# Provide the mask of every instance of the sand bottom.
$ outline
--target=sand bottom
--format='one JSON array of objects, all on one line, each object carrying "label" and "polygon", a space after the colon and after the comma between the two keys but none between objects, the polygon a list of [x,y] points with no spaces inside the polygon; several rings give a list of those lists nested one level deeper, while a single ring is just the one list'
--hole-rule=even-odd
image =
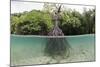
[{"label": "sand bottom", "polygon": [[50,57],[46,56],[35,57],[31,57],[27,59],[28,58],[24,58],[23,60],[16,61],[18,60],[15,61],[14,59],[14,62],[10,63],[13,64],[10,66],[23,65],[31,65],[44,64],[52,64],[57,63],[55,64],[60,63],[66,63],[77,62],[90,61],[94,61],[95,59],[94,53],[93,49],[89,49],[77,48],[78,49],[73,49],[68,57],[64,58],[63,59],[58,57],[59,58],[54,59]]}]

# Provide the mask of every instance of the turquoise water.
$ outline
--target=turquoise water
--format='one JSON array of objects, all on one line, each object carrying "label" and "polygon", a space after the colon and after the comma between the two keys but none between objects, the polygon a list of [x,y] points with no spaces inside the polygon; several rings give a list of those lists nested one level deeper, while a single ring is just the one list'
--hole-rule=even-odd
[{"label": "turquoise water", "polygon": [[[49,58],[45,58],[45,61],[44,58],[44,49],[46,42],[46,40],[49,38],[45,37],[40,37],[33,35],[32,36],[30,35],[26,36],[22,35],[11,35],[11,63],[12,67],[14,65],[25,65],[40,64],[46,64],[46,60]],[[68,42],[71,47],[72,50],[71,51],[72,55],[69,57],[70,58],[63,61],[65,62],[70,62],[85,61],[91,61],[96,60],[93,58],[95,58],[94,54],[95,54],[94,50],[95,44],[95,38],[94,34],[89,34],[85,35],[81,35],[71,36],[66,36],[64,37]]]}]

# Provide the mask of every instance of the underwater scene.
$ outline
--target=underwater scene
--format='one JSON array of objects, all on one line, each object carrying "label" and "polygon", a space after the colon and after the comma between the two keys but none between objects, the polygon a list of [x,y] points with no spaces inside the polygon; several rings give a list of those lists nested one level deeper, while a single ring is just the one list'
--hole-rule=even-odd
[{"label": "underwater scene", "polygon": [[[39,64],[43,64],[58,63],[76,62],[87,61],[94,61],[95,59],[95,38],[94,34],[86,34],[88,35],[84,35],[70,36],[67,37],[66,35],[64,38],[66,41],[63,41],[66,43],[67,41],[66,47],[68,43],[69,44],[68,49],[70,50],[67,50],[71,53],[67,54],[70,56],[66,56],[62,58],[60,57],[58,57],[54,58],[46,56],[45,53],[45,49],[49,38],[47,37],[37,37],[33,35],[33,36],[28,35],[30,36],[15,35],[11,35],[11,64],[12,66],[17,65],[26,65]],[[56,48],[59,46],[53,46]],[[53,50],[52,48],[51,50]]]}]

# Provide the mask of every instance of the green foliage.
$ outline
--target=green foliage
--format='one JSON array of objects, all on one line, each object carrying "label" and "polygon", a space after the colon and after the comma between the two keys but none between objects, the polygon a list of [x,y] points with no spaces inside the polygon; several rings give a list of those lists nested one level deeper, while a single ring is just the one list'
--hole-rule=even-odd
[{"label": "green foliage", "polygon": [[[47,13],[45,13],[41,11],[34,10],[30,12],[24,14],[19,17],[15,16],[15,15],[11,17],[11,25],[12,33],[13,35],[15,31],[15,34],[25,34],[23,35],[30,34],[35,34],[33,35],[40,34],[47,34],[47,30],[48,31],[52,28],[53,24],[52,26],[52,21],[50,15]],[[16,26],[14,26],[15,23]],[[16,30],[13,29],[14,27],[15,29]],[[45,31],[44,33],[42,32]]]},{"label": "green foliage", "polygon": [[18,22],[19,24],[19,18],[16,16],[11,16],[11,33],[14,34],[15,34],[16,30],[16,26]]},{"label": "green foliage", "polygon": [[[49,9],[44,8],[46,9],[39,11],[41,10],[33,10],[29,12],[17,13],[11,14],[11,34],[29,35],[47,35],[49,31],[53,28],[54,21],[53,21],[51,13],[48,11],[46,10],[50,10],[52,8],[50,6],[50,9],[48,8]],[[86,11],[85,8],[83,13],[79,13],[78,11],[72,10],[65,10],[61,11],[61,17],[60,21],[59,26],[62,30],[65,36],[66,35],[74,35],[83,34],[87,34],[94,33],[95,31],[95,9],[93,9]],[[47,7],[49,6],[44,6]]]},{"label": "green foliage", "polygon": [[66,17],[66,19],[64,19],[63,24],[62,22],[61,28],[65,34],[65,35],[78,34],[79,29],[81,25],[80,20],[78,18],[74,17],[68,18],[70,17]]},{"label": "green foliage", "polygon": [[83,17],[83,22],[82,23],[85,28],[84,27],[84,31],[86,31],[86,33],[93,33],[93,31],[94,33],[93,28],[96,28],[94,27],[95,25],[95,10],[93,9],[94,10],[90,10],[88,11],[84,10]]}]

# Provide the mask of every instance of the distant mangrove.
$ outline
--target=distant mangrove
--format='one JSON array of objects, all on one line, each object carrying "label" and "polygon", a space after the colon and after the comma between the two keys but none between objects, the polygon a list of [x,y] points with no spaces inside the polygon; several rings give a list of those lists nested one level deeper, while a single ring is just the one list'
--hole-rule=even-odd
[{"label": "distant mangrove", "polygon": [[[51,6],[45,5],[43,9],[44,10],[35,10],[27,11],[20,13],[15,13],[11,14],[11,34],[26,35],[47,35],[51,29],[52,29],[54,25],[53,22],[54,22],[52,18],[52,13],[50,13],[50,10],[52,9],[49,9],[53,7]],[[86,10],[85,7],[83,13],[81,13],[78,11],[69,9],[63,10],[62,9],[60,19],[59,22],[60,20],[59,26],[61,30],[62,28],[62,32],[65,34],[63,35],[73,35],[88,34],[95,33],[95,9],[92,9]]]}]

